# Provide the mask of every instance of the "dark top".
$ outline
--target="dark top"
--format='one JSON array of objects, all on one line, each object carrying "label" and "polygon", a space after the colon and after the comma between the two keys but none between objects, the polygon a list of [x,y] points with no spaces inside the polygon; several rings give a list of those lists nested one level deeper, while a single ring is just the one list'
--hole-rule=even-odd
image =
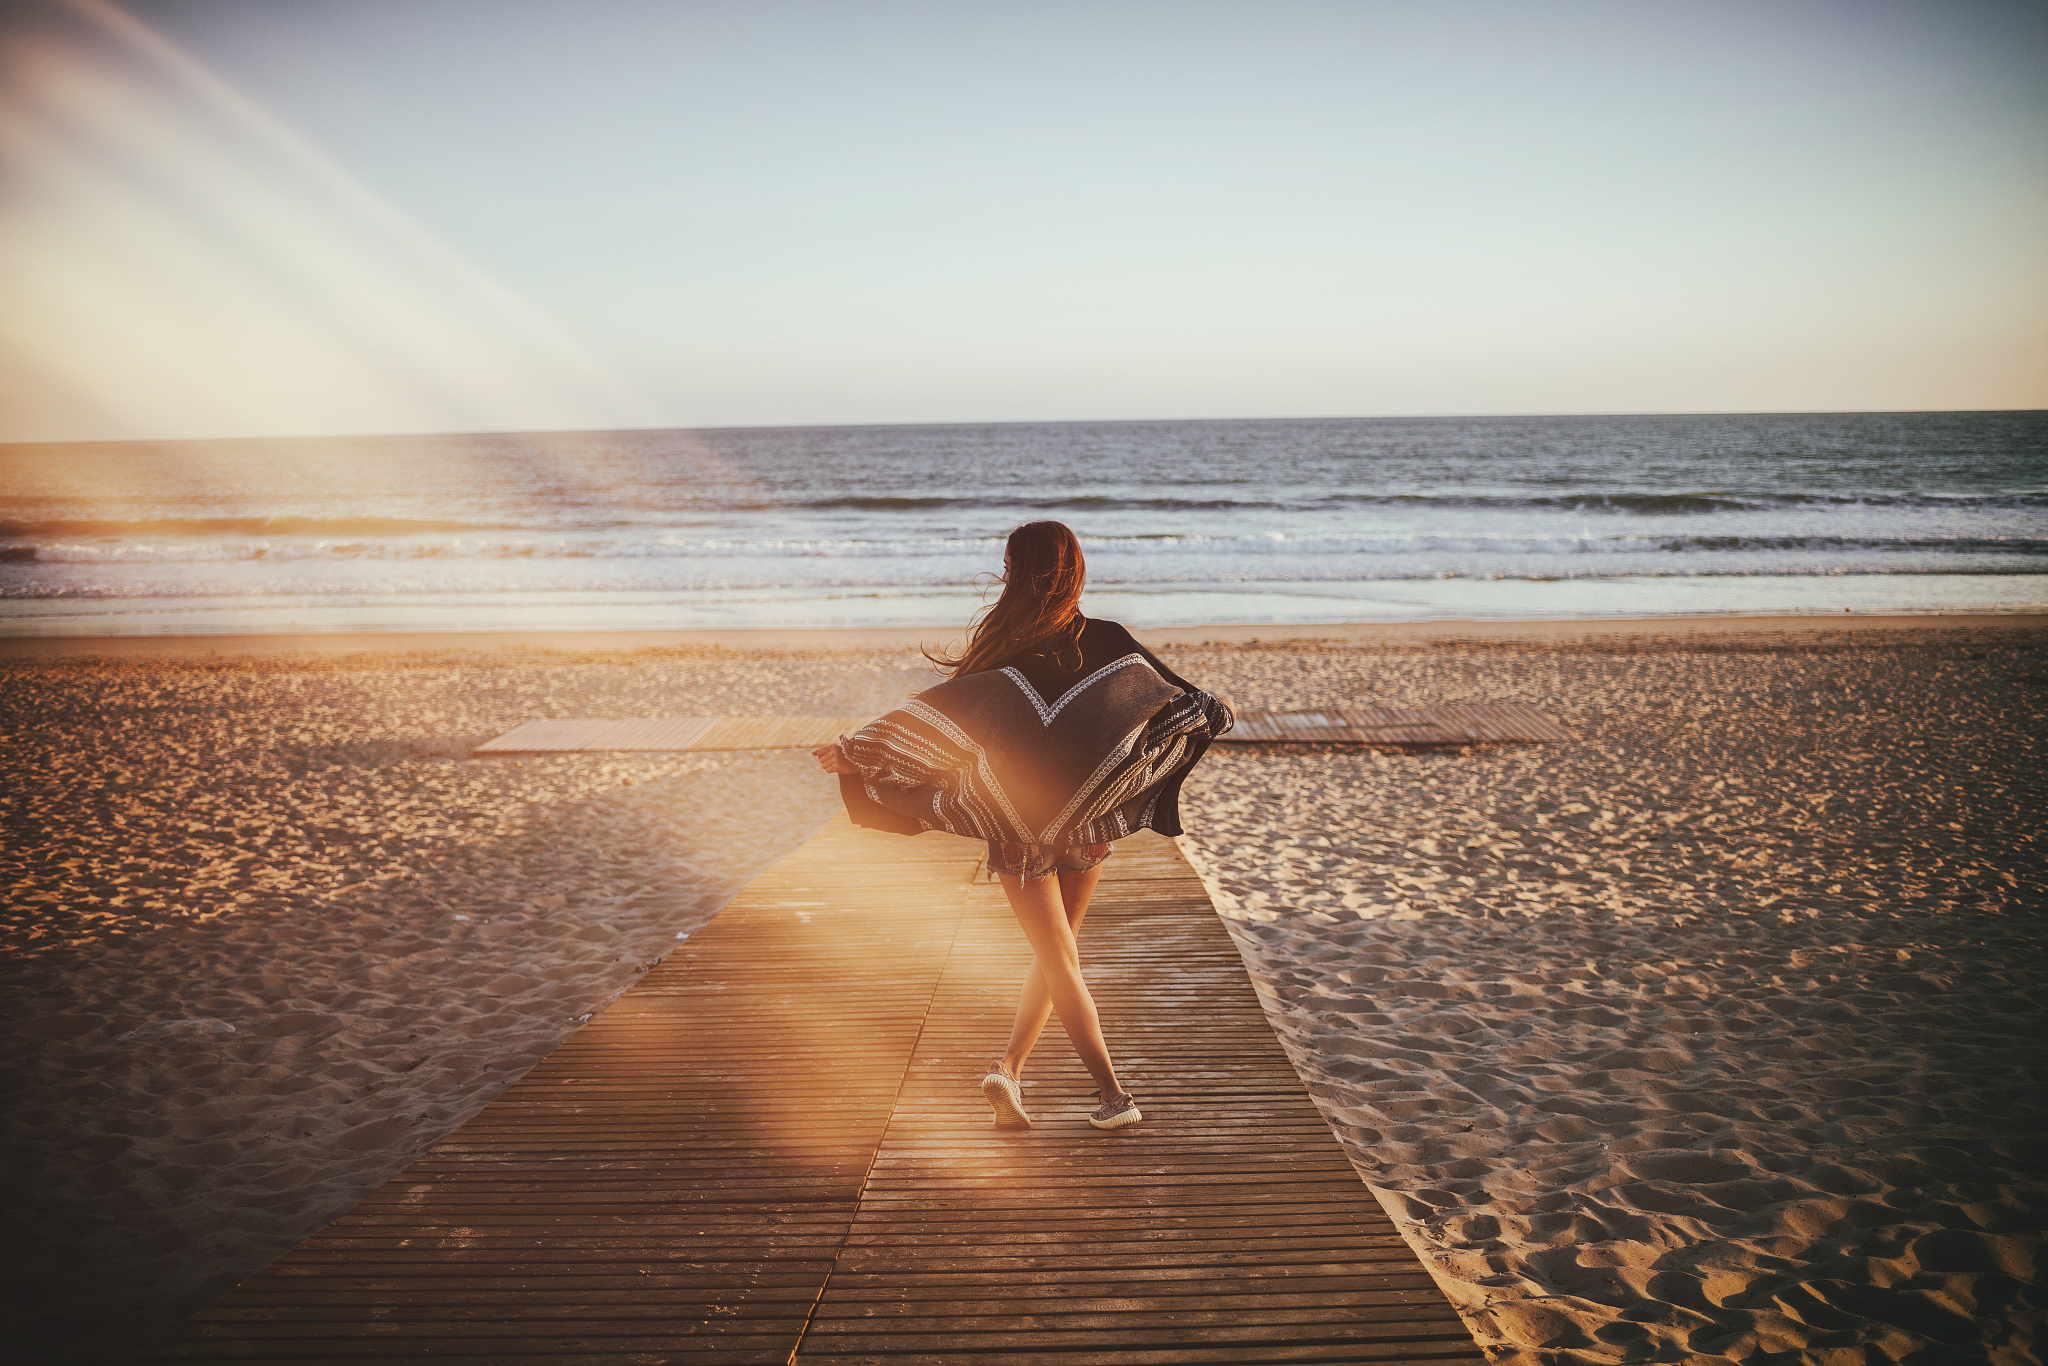
[{"label": "dark top", "polygon": [[[1043,652],[1011,659],[1005,667],[1017,668],[1046,703],[1056,702],[1067,690],[1104,667],[1129,654],[1140,654],[1166,681],[1186,692],[1200,691],[1169,668],[1118,623],[1099,619],[1086,619],[1079,640],[1081,661],[1075,666],[1071,645],[1058,652]],[[1196,745],[1192,758],[1161,786],[1151,825],[1160,834],[1171,836],[1183,833],[1178,817],[1178,799],[1182,783],[1208,745],[1206,738]],[[1056,654],[1064,654],[1064,662],[1057,660]]]},{"label": "dark top", "polygon": [[[1086,677],[1129,653],[1138,653],[1166,680],[1184,691],[1195,691],[1194,686],[1176,674],[1133,637],[1121,624],[1101,619],[1086,619],[1079,640],[1081,658],[1078,667],[1074,666],[1071,646],[1057,652],[1044,652],[1012,659],[1007,666],[1019,669],[1041,697],[1051,702]],[[1064,654],[1064,664],[1056,660],[1055,653]]]}]

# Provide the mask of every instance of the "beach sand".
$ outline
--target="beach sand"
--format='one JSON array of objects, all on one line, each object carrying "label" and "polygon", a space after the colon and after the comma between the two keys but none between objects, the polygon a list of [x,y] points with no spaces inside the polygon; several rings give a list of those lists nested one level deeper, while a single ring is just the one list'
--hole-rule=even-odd
[{"label": "beach sand", "polygon": [[[1501,1363],[2030,1361],[2040,1302],[2033,1269],[2048,1212],[2041,1124],[2048,1079],[2042,823],[2048,634],[2038,620],[1947,621],[1326,631],[1332,643],[1157,632],[1175,668],[1250,707],[1515,699],[1544,707],[1575,731],[1573,742],[1403,755],[1323,748],[1217,748],[1187,788],[1185,848],[1211,881],[1282,1037],[1352,1156]],[[877,713],[933,677],[901,642],[746,641],[747,648],[582,640],[569,650],[390,638],[374,653],[134,648],[113,657],[16,647],[4,677],[7,920],[0,1086],[5,1090],[10,1340],[51,1361],[117,1360],[342,1211],[496,1094],[836,809],[836,793],[801,752],[467,761],[468,746],[535,715]]]},{"label": "beach sand", "polygon": [[763,658],[690,647],[638,654],[502,650],[417,655],[191,658],[177,655],[13,666],[4,672],[8,914],[0,972],[0,1090],[10,1098],[4,1129],[7,1291],[24,1321],[7,1332],[39,1362],[119,1359],[346,1209],[486,1103],[840,808],[836,790],[802,751],[467,760],[471,745],[543,715],[874,714],[932,678],[903,653]]},{"label": "beach sand", "polygon": [[1458,700],[1520,700],[1546,708],[1578,735],[1574,743],[1416,754],[1223,749],[1190,783],[1188,851],[1212,882],[1292,1057],[1353,1157],[1498,1362],[2035,1362],[2042,1298],[2035,1272],[2048,1216],[2048,1029],[2047,668],[2040,631],[1875,634],[1562,640],[1397,650],[1181,651],[1182,673],[1278,709],[1352,698],[1403,707]]}]

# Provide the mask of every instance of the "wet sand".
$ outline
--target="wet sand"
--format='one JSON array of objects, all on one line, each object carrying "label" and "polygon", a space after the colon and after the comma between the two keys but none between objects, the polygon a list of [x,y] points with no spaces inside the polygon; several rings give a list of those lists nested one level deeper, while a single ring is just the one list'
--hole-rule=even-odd
[{"label": "wet sand", "polygon": [[[2032,1268],[2044,1220],[2043,742],[2048,635],[2037,620],[1777,622],[1724,626],[1355,632],[1331,643],[1158,632],[1176,669],[1251,706],[1517,699],[1547,708],[1579,735],[1572,743],[1417,754],[1221,746],[1188,787],[1186,847],[1211,879],[1284,1039],[1356,1161],[1502,1362],[2026,1360],[2039,1306]],[[289,639],[216,655],[170,644],[111,658],[18,650],[6,666],[5,1086],[11,1290],[25,1322],[10,1335],[56,1361],[116,1360],[343,1210],[487,1101],[835,810],[836,796],[801,753],[465,760],[469,745],[538,714],[877,713],[931,677],[899,640],[561,649],[396,637],[375,653],[277,653]]]}]

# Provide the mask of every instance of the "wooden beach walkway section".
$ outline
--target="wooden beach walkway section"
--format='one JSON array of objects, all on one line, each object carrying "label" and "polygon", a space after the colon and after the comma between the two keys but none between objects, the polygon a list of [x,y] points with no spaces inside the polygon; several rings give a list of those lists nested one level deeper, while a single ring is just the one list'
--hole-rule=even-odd
[{"label": "wooden beach walkway section", "polygon": [[857,830],[841,820],[763,874],[708,926],[486,1108],[354,1209],[191,1319],[147,1361],[314,1364],[376,1360],[547,1363],[777,1363],[1149,1366],[1153,1363],[1483,1362],[1466,1329],[1344,1157],[1268,1026],[1229,933],[1172,841],[1146,834],[1119,843],[1083,930],[1084,956],[1109,1034],[1147,1121],[1111,1134],[1085,1125],[1093,1093],[1054,1022],[1026,1074],[1031,1131],[996,1131],[975,1083],[1002,1043],[1029,953],[997,886],[976,880],[982,846],[936,833],[909,839]]},{"label": "wooden beach walkway section", "polygon": [[[1538,742],[1570,739],[1569,733],[1538,709],[1518,703],[1471,703],[1412,709],[1360,706],[1296,712],[1240,710],[1234,730],[1218,739],[1220,743],[1356,743],[1386,746],[1433,746],[1507,742]],[[472,757],[515,757],[558,753],[682,751],[820,747],[862,726],[868,717],[668,717],[628,719],[567,718],[530,721],[473,749]]]},{"label": "wooden beach walkway section", "polygon": [[867,717],[716,717],[700,716],[623,719],[573,718],[535,720],[525,723],[472,749],[472,757],[516,757],[546,753],[692,751],[820,747],[866,723]]},{"label": "wooden beach walkway section", "polygon": [[1471,703],[1412,709],[1360,706],[1296,712],[1240,711],[1232,731],[1218,738],[1218,743],[1357,743],[1386,746],[1430,746],[1567,740],[1571,735],[1539,709],[1518,703]]}]

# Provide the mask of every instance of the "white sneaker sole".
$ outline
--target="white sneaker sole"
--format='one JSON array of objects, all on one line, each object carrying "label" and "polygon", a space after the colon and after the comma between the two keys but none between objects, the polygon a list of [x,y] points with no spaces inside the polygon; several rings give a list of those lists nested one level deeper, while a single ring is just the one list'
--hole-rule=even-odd
[{"label": "white sneaker sole", "polygon": [[997,1073],[990,1073],[982,1080],[981,1089],[994,1114],[994,1123],[999,1127],[1013,1128],[1018,1127],[1029,1128],[1032,1122],[1021,1105],[1021,1093],[1017,1083]]},{"label": "white sneaker sole", "polygon": [[1098,1119],[1091,1113],[1087,1121],[1094,1127],[1100,1130],[1112,1130],[1138,1123],[1142,1120],[1142,1115],[1135,1105],[1130,1108],[1120,1112],[1107,1119]]}]

